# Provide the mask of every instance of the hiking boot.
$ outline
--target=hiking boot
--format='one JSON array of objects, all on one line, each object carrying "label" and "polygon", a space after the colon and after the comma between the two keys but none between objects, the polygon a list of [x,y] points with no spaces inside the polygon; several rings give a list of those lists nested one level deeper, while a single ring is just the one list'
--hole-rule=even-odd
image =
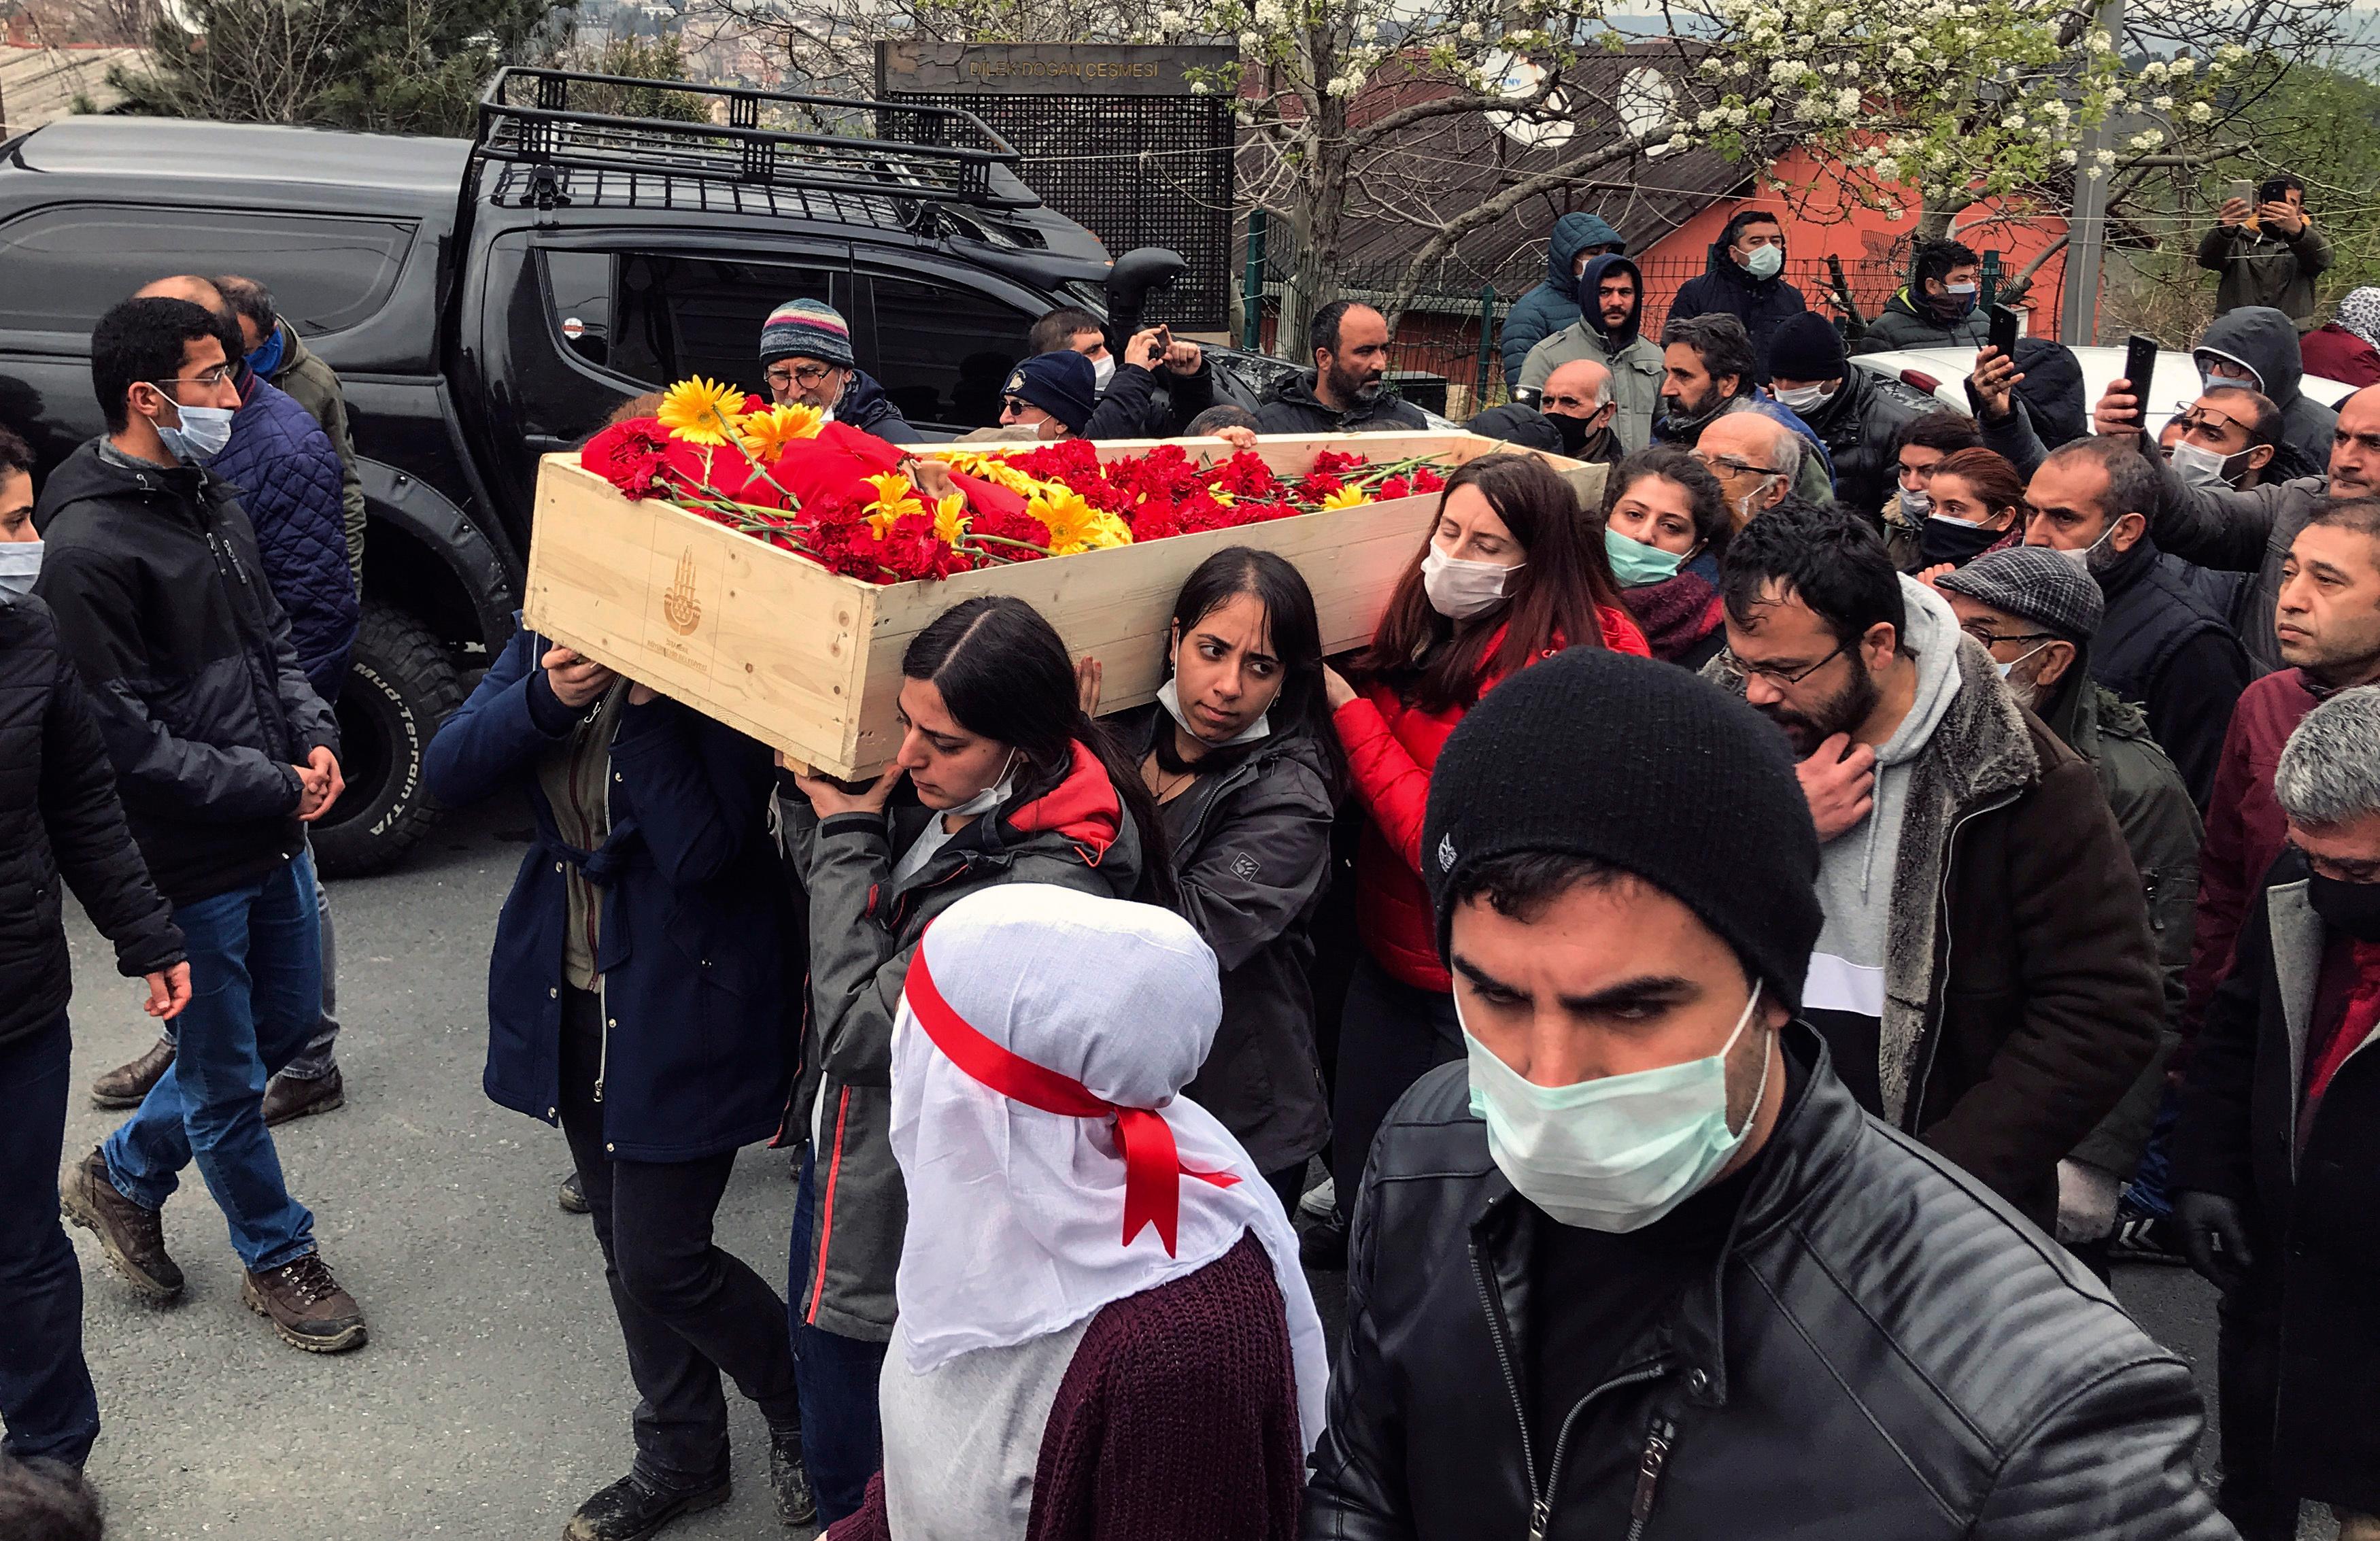
[{"label": "hiking boot", "polygon": [[802,1457],[799,1426],[784,1431],[771,1429],[769,1476],[778,1519],[788,1527],[809,1525],[816,1520],[817,1507]]},{"label": "hiking boot", "polygon": [[161,1212],[140,1205],[124,1195],[112,1183],[103,1152],[96,1147],[89,1156],[67,1170],[61,1179],[61,1212],[67,1221],[92,1232],[110,1265],[152,1304],[173,1301],[184,1289],[184,1274],[164,1249]]},{"label": "hiking boot", "polygon": [[565,1212],[576,1215],[586,1215],[591,1213],[591,1207],[586,1196],[580,1174],[574,1170],[559,1185],[557,1198],[559,1207]]},{"label": "hiking boot", "polygon": [[720,1506],[729,1498],[729,1481],[723,1474],[713,1484],[688,1490],[668,1490],[656,1487],[635,1472],[596,1493],[581,1504],[565,1527],[563,1541],[645,1541],[681,1516]]},{"label": "hiking boot", "polygon": [[271,1078],[262,1098],[261,1112],[264,1123],[272,1127],[301,1117],[331,1111],[344,1106],[343,1079],[335,1068],[323,1076],[306,1080],[281,1074]]},{"label": "hiking boot", "polygon": [[171,1040],[162,1037],[149,1050],[134,1060],[99,1076],[91,1088],[95,1105],[111,1110],[138,1107],[175,1059],[176,1046]]},{"label": "hiking boot", "polygon": [[329,1353],[347,1351],[366,1342],[366,1326],[358,1303],[339,1286],[318,1254],[309,1254],[279,1268],[244,1275],[242,1303],[269,1319],[283,1341],[309,1353]]}]

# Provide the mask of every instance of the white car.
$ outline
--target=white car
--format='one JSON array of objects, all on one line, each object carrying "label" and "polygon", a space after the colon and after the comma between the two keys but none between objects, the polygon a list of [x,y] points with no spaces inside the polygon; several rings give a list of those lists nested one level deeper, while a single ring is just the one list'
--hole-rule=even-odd
[{"label": "white car", "polygon": [[[1851,361],[1930,394],[1960,413],[1971,411],[1963,382],[1973,367],[1974,350],[1963,348],[1925,348],[1855,355]],[[2153,435],[2200,394],[2198,370],[2190,352],[2160,350],[2147,404],[2146,424]],[[2112,381],[2122,376],[2127,350],[2121,346],[2070,347],[2082,370],[2086,414]],[[2309,374],[2301,379],[2301,394],[2333,408],[2357,387]]]}]

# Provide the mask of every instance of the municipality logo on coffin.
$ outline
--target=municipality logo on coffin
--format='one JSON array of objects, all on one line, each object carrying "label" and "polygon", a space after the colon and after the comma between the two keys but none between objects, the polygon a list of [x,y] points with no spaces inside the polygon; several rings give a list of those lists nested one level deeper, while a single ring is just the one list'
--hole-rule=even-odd
[{"label": "municipality logo on coffin", "polygon": [[680,557],[673,582],[662,594],[662,604],[663,617],[672,629],[682,636],[690,635],[699,624],[702,612],[696,592],[696,567],[693,549],[689,544]]}]

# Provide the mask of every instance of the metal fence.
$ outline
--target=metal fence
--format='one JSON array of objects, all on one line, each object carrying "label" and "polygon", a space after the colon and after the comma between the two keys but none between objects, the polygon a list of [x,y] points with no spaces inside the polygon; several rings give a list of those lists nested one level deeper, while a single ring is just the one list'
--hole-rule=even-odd
[{"label": "metal fence", "polygon": [[[1500,349],[1500,326],[1514,304],[1543,278],[1543,271],[1500,277],[1475,274],[1451,261],[1426,282],[1402,314],[1390,347],[1391,366],[1408,394],[1455,417],[1506,399]],[[1243,245],[1241,343],[1305,361],[1303,345],[1276,349],[1277,322],[1293,258],[1260,237]],[[1680,286],[1706,271],[1705,258],[1656,257],[1638,261],[1646,291],[1642,330],[1656,337]],[[1844,285],[1863,315],[1872,321],[1907,278],[1899,262],[1852,260],[1841,262]],[[1384,307],[1403,278],[1402,264],[1347,267],[1337,276],[1336,296]],[[1824,259],[1789,259],[1782,276],[1801,289],[1812,309],[1838,319],[1834,276]],[[1256,261],[1245,261],[1252,244]]]}]

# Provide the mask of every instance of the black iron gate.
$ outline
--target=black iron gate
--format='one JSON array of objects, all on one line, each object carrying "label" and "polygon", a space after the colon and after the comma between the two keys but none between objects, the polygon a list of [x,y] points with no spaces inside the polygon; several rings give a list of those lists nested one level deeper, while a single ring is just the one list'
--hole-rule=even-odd
[{"label": "black iron gate", "polygon": [[1185,330],[1220,331],[1228,325],[1233,183],[1233,120],[1229,94],[1192,92],[1197,72],[1219,68],[1234,57],[1232,49],[1087,44],[878,44],[878,93],[886,99],[959,108],[977,115],[1023,155],[1017,173],[1052,209],[1091,229],[1114,255],[1143,246],[1167,247],[1185,258],[1189,269],[1170,293],[1150,297],[1146,317]]}]

